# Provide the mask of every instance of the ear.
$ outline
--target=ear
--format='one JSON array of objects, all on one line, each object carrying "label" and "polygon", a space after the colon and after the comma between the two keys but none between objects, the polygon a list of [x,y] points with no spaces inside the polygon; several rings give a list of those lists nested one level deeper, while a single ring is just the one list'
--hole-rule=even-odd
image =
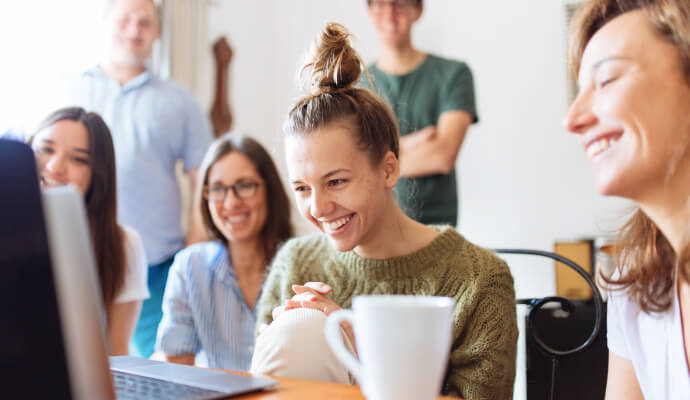
[{"label": "ear", "polygon": [[396,185],[399,178],[400,171],[399,166],[399,162],[395,154],[391,151],[387,151],[382,161],[382,166],[384,177],[385,185],[387,190],[391,189]]},{"label": "ear", "polygon": [[424,7],[423,2],[418,6],[416,6],[415,13],[413,20],[415,22],[417,22],[421,17],[423,13]]}]

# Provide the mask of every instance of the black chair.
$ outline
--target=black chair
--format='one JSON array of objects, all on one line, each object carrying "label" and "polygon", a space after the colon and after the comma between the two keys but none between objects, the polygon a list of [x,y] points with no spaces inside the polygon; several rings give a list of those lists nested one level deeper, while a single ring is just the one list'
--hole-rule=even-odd
[{"label": "black chair", "polygon": [[559,368],[560,362],[564,359],[583,352],[588,349],[600,334],[603,322],[603,300],[591,276],[577,264],[571,260],[554,253],[545,251],[525,249],[493,249],[496,254],[528,255],[546,257],[560,262],[573,269],[585,280],[591,289],[595,313],[594,325],[588,338],[581,345],[565,350],[556,349],[546,344],[536,333],[535,323],[537,312],[545,305],[549,303],[558,303],[563,311],[569,314],[575,310],[575,304],[566,298],[555,296],[540,298],[517,299],[517,303],[530,306],[527,318],[528,326],[526,336],[543,354],[551,359],[550,400],[556,400],[557,392]]}]

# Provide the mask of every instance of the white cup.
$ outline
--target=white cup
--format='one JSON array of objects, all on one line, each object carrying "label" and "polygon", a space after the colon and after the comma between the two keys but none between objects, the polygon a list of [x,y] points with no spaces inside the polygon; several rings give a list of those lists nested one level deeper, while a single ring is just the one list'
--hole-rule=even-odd
[{"label": "white cup", "polygon": [[[446,369],[451,344],[452,320],[455,300],[445,297],[391,295],[375,296],[358,296],[353,299],[352,311],[341,310],[331,314],[326,322],[326,339],[333,352],[353,374],[360,384],[364,395],[370,400],[430,400],[438,397]],[[360,363],[344,346],[340,326],[344,320],[352,324]]]}]

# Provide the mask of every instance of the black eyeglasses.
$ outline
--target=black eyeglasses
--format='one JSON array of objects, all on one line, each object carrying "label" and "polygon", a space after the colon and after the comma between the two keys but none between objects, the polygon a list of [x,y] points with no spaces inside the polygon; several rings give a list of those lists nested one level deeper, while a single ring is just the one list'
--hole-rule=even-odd
[{"label": "black eyeglasses", "polygon": [[224,202],[230,189],[238,199],[247,200],[255,196],[258,188],[261,184],[260,182],[248,180],[244,180],[228,186],[218,183],[206,187],[205,196],[210,202],[219,203]]}]

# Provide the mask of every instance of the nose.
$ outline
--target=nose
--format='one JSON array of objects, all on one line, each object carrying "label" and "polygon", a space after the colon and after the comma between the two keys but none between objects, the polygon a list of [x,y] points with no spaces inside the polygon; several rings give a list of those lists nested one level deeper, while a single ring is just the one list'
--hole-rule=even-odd
[{"label": "nose", "polygon": [[598,121],[597,117],[592,110],[591,103],[591,95],[587,90],[586,92],[582,92],[575,98],[568,111],[563,122],[566,129],[570,132],[576,134],[581,134],[585,132],[594,124]]},{"label": "nose", "polygon": [[238,205],[242,203],[244,201],[237,197],[237,196],[231,188],[227,190],[225,198],[223,202],[223,206],[228,209],[231,209]]},{"label": "nose", "polygon": [[318,190],[312,190],[310,198],[309,211],[312,217],[317,219],[320,218],[325,217],[331,214],[333,207],[332,203],[328,197],[326,193],[323,193]]},{"label": "nose", "polygon": [[56,175],[60,175],[64,173],[65,167],[65,160],[63,156],[59,155],[52,155],[45,165],[45,169],[49,171],[50,173]]}]

